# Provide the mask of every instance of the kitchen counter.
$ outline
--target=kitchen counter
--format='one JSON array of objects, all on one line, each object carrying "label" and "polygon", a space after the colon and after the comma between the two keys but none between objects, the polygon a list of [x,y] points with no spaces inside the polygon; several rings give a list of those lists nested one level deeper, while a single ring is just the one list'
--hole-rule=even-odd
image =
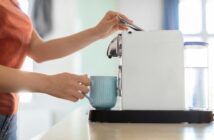
[{"label": "kitchen counter", "polygon": [[33,140],[214,140],[214,123],[208,124],[188,124],[184,123],[178,124],[144,124],[146,123],[137,124],[125,123],[127,124],[113,123],[93,123],[88,121],[88,114],[80,110],[76,110],[76,111],[68,116],[49,130],[43,134],[32,139]]}]

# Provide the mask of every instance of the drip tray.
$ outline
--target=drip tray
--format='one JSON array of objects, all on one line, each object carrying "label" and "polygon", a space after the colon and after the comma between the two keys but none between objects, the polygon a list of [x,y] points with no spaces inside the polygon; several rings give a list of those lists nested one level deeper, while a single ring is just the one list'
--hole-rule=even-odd
[{"label": "drip tray", "polygon": [[149,111],[144,111],[136,110],[138,111],[130,110],[90,110],[89,115],[89,121],[93,122],[120,123],[186,123],[209,123],[213,121],[213,115],[212,111],[186,111]]}]

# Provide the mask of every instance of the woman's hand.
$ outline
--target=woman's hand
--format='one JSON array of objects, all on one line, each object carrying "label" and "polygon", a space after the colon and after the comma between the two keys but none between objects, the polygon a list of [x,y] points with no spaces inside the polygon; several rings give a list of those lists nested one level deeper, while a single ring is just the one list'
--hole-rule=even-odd
[{"label": "woman's hand", "polygon": [[47,93],[52,96],[54,96],[60,98],[69,100],[75,102],[79,100],[79,99],[83,99],[85,96],[85,94],[89,92],[88,86],[90,85],[90,81],[87,76],[88,75],[84,75],[80,76],[72,74],[66,73],[61,73],[63,74],[52,75],[54,76],[49,76],[49,87],[51,87],[47,89]]},{"label": "woman's hand", "polygon": [[110,12],[107,12],[105,16],[103,18],[98,24],[95,28],[96,32],[99,34],[100,38],[104,38],[119,30],[128,30],[127,26],[121,23],[119,17],[117,16],[120,16],[125,19],[129,21],[129,22],[133,22],[133,21],[129,19],[124,15],[117,12],[112,11],[108,11]]},{"label": "woman's hand", "polygon": [[59,58],[69,55],[79,50],[84,48],[94,42],[102,38],[106,37],[119,30],[127,30],[127,29],[126,25],[121,23],[119,17],[117,16],[119,16],[131,22],[133,22],[127,18],[127,17],[119,13],[111,11],[110,11],[106,13],[106,14],[100,22],[94,27],[90,28],[86,30],[69,36],[52,40],[47,41],[43,41],[36,32],[37,31],[33,31],[31,43],[28,55],[34,60],[39,63],[42,62]]},{"label": "woman's hand", "polygon": [[0,95],[2,91],[3,93],[18,92],[24,90],[25,90],[37,93],[45,93],[52,96],[72,101],[77,101],[80,99],[84,98],[85,94],[89,92],[88,86],[90,85],[90,81],[87,76],[88,75],[83,75],[81,76],[67,73],[63,73],[55,75],[48,75],[32,72],[26,72],[11,68],[0,65]]}]

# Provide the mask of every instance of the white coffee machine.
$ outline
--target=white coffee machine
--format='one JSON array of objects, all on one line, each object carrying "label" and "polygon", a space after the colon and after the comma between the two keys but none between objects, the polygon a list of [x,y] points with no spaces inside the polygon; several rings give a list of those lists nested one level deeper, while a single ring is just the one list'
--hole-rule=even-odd
[{"label": "white coffee machine", "polygon": [[198,123],[211,122],[213,118],[211,111],[189,110],[187,104],[187,100],[184,89],[184,46],[182,34],[178,31],[124,31],[112,40],[107,51],[107,55],[109,58],[116,57],[120,62],[118,69],[118,92],[121,97],[121,110],[94,110],[90,111],[89,120],[93,122],[120,122],[124,123],[128,122],[141,123],[172,123],[189,122]]},{"label": "white coffee machine", "polygon": [[107,54],[109,58],[114,57],[119,57],[120,61],[118,80],[119,84],[119,92],[122,97],[122,110],[186,110],[184,87],[184,67],[183,44],[183,39],[182,34],[178,31],[152,31],[148,32],[130,31],[126,31],[116,37],[110,44],[108,49]]}]

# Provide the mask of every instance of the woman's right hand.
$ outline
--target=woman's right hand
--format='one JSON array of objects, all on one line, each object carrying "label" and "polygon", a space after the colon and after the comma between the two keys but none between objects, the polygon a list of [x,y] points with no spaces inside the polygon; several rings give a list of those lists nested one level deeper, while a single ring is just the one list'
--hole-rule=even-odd
[{"label": "woman's right hand", "polygon": [[51,87],[47,89],[47,94],[51,95],[52,96],[60,98],[69,100],[75,102],[79,100],[79,99],[83,99],[85,96],[89,91],[89,90],[88,86],[90,85],[90,81],[87,75],[81,75],[81,76],[68,73],[60,73],[62,74],[53,75],[49,76],[49,87]]}]

